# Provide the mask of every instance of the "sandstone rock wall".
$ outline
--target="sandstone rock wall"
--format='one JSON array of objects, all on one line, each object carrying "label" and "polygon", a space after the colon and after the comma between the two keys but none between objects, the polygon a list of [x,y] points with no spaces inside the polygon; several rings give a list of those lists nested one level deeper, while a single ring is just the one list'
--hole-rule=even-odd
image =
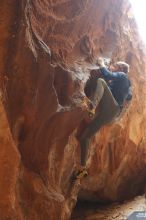
[{"label": "sandstone rock wall", "polygon": [[[0,126],[1,148],[0,154],[1,162],[0,181],[2,185],[0,195],[0,209],[1,219],[26,219],[30,220],[59,219],[68,219],[76,202],[76,198],[103,202],[121,200],[135,195],[143,191],[145,185],[146,173],[145,121],[146,113],[145,107],[146,85],[146,68],[144,47],[138,36],[136,25],[128,2],[124,0],[51,0],[17,1],[1,0],[0,5],[1,16],[0,21],[0,76],[1,98],[0,112],[1,122]],[[114,60],[122,59],[128,62],[131,67],[130,76],[132,81],[134,97],[130,107],[121,120],[104,128],[93,139],[90,145],[90,156],[88,162],[89,171],[90,175],[80,186],[78,182],[72,182],[71,177],[75,166],[80,160],[80,151],[76,137],[77,129],[86,113],[83,105],[85,97],[84,88],[87,80],[98,56],[109,57]]]}]

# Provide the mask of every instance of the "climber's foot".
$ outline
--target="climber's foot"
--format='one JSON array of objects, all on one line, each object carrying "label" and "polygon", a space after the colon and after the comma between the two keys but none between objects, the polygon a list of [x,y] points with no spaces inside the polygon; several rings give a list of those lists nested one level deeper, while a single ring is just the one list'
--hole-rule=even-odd
[{"label": "climber's foot", "polygon": [[74,172],[73,176],[73,180],[75,180],[80,179],[80,180],[88,176],[88,173],[86,167],[83,167],[79,169]]},{"label": "climber's foot", "polygon": [[81,179],[88,176],[88,174],[87,170],[83,169],[85,170],[79,171],[78,172],[76,176],[77,179]]},{"label": "climber's foot", "polygon": [[95,109],[90,109],[92,110],[88,110],[88,112],[89,118],[93,119],[95,115]]},{"label": "climber's foot", "polygon": [[81,103],[80,104],[80,108],[81,106],[82,110],[86,110],[90,111],[90,110],[94,109],[94,106],[92,102],[88,97],[84,96]]},{"label": "climber's foot", "polygon": [[92,119],[93,119],[96,113],[96,107],[97,107],[94,102],[90,101],[88,105],[88,111],[87,109],[89,117]]},{"label": "climber's foot", "polygon": [[90,102],[88,98],[86,97],[84,97],[81,103],[81,106],[82,110],[87,110],[89,108],[89,104]]}]

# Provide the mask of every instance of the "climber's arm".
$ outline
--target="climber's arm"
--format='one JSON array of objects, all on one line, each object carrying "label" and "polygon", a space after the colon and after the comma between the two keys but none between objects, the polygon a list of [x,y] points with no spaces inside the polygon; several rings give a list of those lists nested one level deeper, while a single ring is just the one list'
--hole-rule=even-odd
[{"label": "climber's arm", "polygon": [[100,69],[102,74],[106,81],[107,80],[113,80],[121,76],[122,73],[118,72],[111,72],[105,67],[101,67]]},{"label": "climber's arm", "polygon": [[97,64],[99,65],[100,69],[100,71],[105,80],[113,80],[121,76],[122,73],[120,72],[110,72],[106,67],[104,63],[104,62],[103,58],[98,58]]}]

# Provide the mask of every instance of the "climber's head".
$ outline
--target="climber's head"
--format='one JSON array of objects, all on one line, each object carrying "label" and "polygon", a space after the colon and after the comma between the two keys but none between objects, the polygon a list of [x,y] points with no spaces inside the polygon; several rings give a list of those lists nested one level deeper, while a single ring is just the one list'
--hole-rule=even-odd
[{"label": "climber's head", "polygon": [[111,68],[112,71],[116,72],[121,71],[119,72],[123,72],[127,74],[128,74],[129,70],[129,64],[126,63],[122,61],[117,61],[119,62],[114,63]]}]

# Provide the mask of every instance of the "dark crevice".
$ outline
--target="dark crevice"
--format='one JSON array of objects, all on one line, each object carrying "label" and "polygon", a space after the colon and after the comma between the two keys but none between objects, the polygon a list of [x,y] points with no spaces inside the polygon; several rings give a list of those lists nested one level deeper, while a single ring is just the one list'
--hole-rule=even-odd
[{"label": "dark crevice", "polygon": [[72,101],[71,98],[76,90],[76,82],[74,81],[73,80],[71,75],[70,72],[64,69],[59,66],[55,68],[54,83],[54,87],[56,91],[58,100],[60,105],[63,106],[65,106],[70,105]]}]

